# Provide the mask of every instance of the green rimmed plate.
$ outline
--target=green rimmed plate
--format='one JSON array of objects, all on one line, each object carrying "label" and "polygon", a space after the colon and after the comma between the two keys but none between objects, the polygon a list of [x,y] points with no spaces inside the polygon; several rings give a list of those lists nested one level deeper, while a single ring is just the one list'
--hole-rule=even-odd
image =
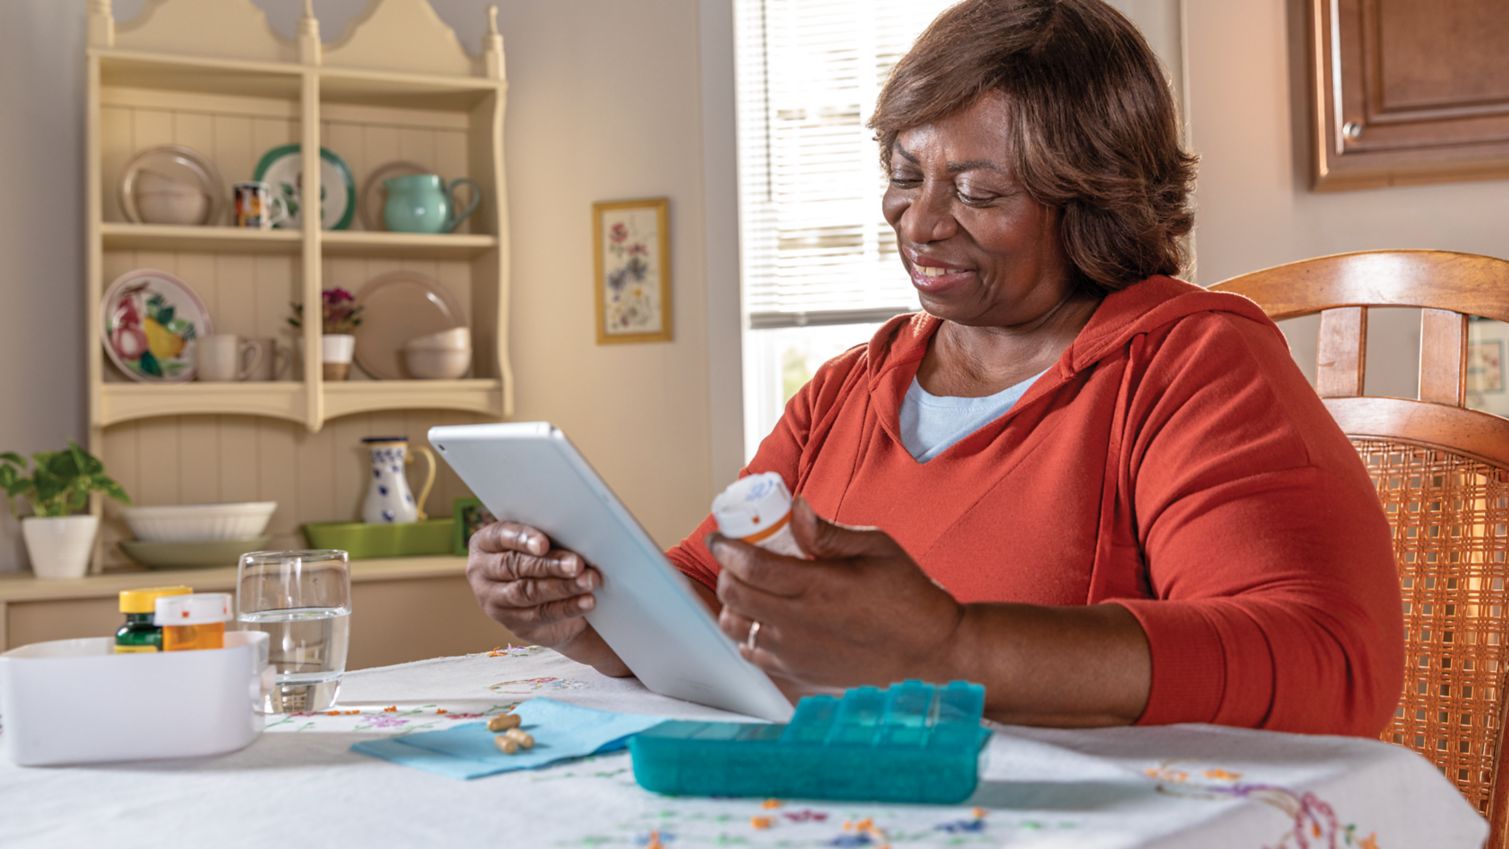
[{"label": "green rimmed plate", "polygon": [[134,561],[150,569],[185,569],[236,566],[241,554],[265,549],[272,537],[264,535],[241,540],[192,541],[154,541],[126,540],[119,542],[120,549]]},{"label": "green rimmed plate", "polygon": [[[286,144],[269,149],[260,159],[255,169],[253,179],[270,183],[275,193],[279,194],[288,205],[289,216],[277,225],[281,229],[293,229],[302,226],[302,193],[300,187],[303,167],[301,144]],[[321,228],[327,230],[344,230],[349,228],[356,211],[356,190],[351,170],[340,156],[326,148],[320,147],[321,165]]]}]

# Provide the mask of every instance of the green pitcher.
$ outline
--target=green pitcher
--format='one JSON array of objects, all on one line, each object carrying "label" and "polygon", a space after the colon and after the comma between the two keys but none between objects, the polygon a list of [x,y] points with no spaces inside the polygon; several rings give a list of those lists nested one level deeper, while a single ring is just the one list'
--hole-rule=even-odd
[{"label": "green pitcher", "polygon": [[[458,178],[447,185],[439,175],[421,174],[396,177],[383,182],[388,194],[383,209],[384,224],[389,231],[423,233],[449,233],[477,209],[481,191],[477,182],[467,178]],[[459,205],[454,196],[456,188],[463,185],[471,187],[469,202],[460,213],[455,212]]]}]

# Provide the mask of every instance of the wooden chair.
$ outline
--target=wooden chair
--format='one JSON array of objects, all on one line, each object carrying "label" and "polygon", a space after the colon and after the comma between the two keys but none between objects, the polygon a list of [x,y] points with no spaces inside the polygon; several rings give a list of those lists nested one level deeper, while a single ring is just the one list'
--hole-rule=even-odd
[{"label": "wooden chair", "polygon": [[[1433,761],[1492,824],[1489,846],[1501,847],[1509,834],[1509,752],[1504,745],[1509,655],[1509,420],[1465,408],[1469,314],[1509,322],[1509,261],[1483,256],[1432,251],[1373,251],[1321,257],[1249,273],[1210,287],[1250,297],[1276,320],[1317,313],[1321,316],[1316,386],[1326,406],[1356,446],[1375,482],[1393,531],[1405,613],[1406,683],[1395,717],[1381,738],[1414,749]],[[1363,397],[1369,307],[1421,307],[1420,398]]]}]

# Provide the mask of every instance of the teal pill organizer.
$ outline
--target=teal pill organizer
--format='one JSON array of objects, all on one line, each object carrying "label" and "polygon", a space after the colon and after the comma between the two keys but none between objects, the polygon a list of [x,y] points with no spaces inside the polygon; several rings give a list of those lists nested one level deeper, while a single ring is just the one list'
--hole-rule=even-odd
[{"label": "teal pill organizer", "polygon": [[979,750],[991,733],[981,726],[985,692],[983,686],[957,680],[941,687],[909,680],[883,690],[872,687],[851,688],[840,698],[825,695],[802,698],[789,725],[675,720],[664,722],[632,737],[629,742],[635,780],[645,789],[670,795],[824,799],[927,803],[958,803],[971,796],[977,784]]}]

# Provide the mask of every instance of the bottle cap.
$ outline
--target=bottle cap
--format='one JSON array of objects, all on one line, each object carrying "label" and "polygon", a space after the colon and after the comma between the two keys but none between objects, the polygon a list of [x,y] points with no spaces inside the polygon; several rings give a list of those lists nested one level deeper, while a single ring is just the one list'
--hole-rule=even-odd
[{"label": "bottle cap", "polygon": [[231,617],[231,602],[229,593],[202,593],[158,598],[155,603],[154,625],[165,627],[208,624],[228,621]]},{"label": "bottle cap", "polygon": [[714,499],[711,509],[720,531],[727,536],[746,539],[752,536],[763,536],[784,524],[790,515],[791,495],[779,473],[765,472],[746,476],[736,481]]},{"label": "bottle cap", "polygon": [[188,595],[193,592],[189,586],[175,586],[155,587],[123,591],[119,592],[119,612],[133,614],[150,614],[154,612],[154,604],[157,597],[166,596]]}]

